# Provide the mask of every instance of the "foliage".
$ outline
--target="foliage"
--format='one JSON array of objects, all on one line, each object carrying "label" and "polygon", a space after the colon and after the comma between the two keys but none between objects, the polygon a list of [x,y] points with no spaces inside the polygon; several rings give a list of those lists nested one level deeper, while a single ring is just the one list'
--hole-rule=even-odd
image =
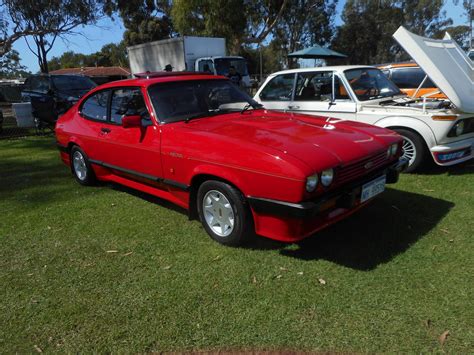
[{"label": "foliage", "polygon": [[[47,56],[58,38],[62,38],[66,35],[74,34],[75,29],[82,25],[95,23],[103,13],[103,2],[100,0],[38,0],[34,1],[14,0],[2,0],[2,4],[7,16],[7,20],[12,29],[13,34],[6,36],[0,44],[4,53],[9,50],[12,44],[20,38],[25,38],[31,51],[37,58],[41,72],[48,72]],[[33,44],[28,43],[27,38],[32,38]]]},{"label": "foliage", "polygon": [[470,38],[469,34],[470,30],[470,27],[466,25],[460,25],[456,26],[451,26],[444,28],[433,35],[434,38],[442,39],[447,31],[453,39],[466,51],[470,48]]},{"label": "foliage", "polygon": [[[334,19],[336,12],[336,7],[338,0],[294,0],[291,4],[284,12],[281,19],[275,27],[274,32],[274,45],[279,45],[281,49],[281,54],[285,57],[290,53],[303,48],[318,44],[323,46],[329,44],[332,38],[334,31]],[[287,66],[291,68],[294,64],[294,59],[288,58]]]},{"label": "foliage", "polygon": [[123,40],[118,44],[111,43],[104,45],[100,51],[87,55],[85,54],[75,53],[71,51],[64,52],[60,57],[54,57],[48,62],[49,70],[55,70],[65,68],[89,67],[96,66],[117,66],[128,67],[128,60],[126,54],[126,48]]},{"label": "foliage", "polygon": [[289,0],[263,0],[257,1],[235,0],[227,0],[224,7],[220,1],[214,0],[174,0],[171,12],[173,23],[177,32],[182,35],[189,35],[222,37],[226,38],[228,48],[232,55],[240,52],[242,46],[253,44],[259,44],[263,42],[271,32],[281,18],[288,6]]},{"label": "foliage", "polygon": [[10,79],[27,76],[30,73],[26,70],[28,69],[20,63],[20,58],[19,54],[16,50],[12,50],[0,57],[0,79]]},{"label": "foliage", "polygon": [[123,41],[126,46],[164,39],[172,37],[173,32],[173,28],[169,14],[171,6],[171,2],[166,0],[109,0],[109,5],[112,12],[118,12],[123,22],[125,29]]},{"label": "foliage", "polygon": [[451,24],[451,19],[447,19],[445,13],[441,10],[446,0],[399,0],[395,1],[383,0],[347,0],[342,15],[343,25],[339,28],[333,43],[333,49],[348,55],[348,62],[354,64],[373,64],[393,61],[399,59],[406,58],[391,36],[401,24],[415,33],[428,36],[438,33],[440,29]]},{"label": "foliage", "polygon": [[[185,212],[157,198],[105,183],[91,189],[79,186],[59,158],[54,137],[0,140],[0,243],[0,330],[0,354],[49,353],[142,353],[218,351],[338,353],[427,353],[472,354],[474,338],[472,296],[473,271],[472,253],[474,222],[473,164],[434,169],[429,175],[405,174],[381,196],[349,218],[317,233],[305,242],[290,245],[259,239],[249,248],[230,248],[219,245],[208,237],[198,221],[189,221]],[[451,333],[442,346],[439,338],[447,329]]]}]

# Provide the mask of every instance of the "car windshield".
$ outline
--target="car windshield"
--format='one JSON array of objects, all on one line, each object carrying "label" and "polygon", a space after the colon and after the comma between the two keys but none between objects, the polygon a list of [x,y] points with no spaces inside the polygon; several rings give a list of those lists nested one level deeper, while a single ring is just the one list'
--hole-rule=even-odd
[{"label": "car windshield", "polygon": [[216,58],[214,62],[217,74],[220,75],[227,76],[229,72],[229,68],[232,66],[235,67],[237,73],[238,73],[242,76],[248,75],[247,66],[245,59],[241,58]]},{"label": "car windshield", "polygon": [[89,90],[95,87],[96,85],[90,78],[82,76],[75,76],[60,75],[52,77],[53,83],[56,88],[61,91]]},{"label": "car windshield", "polygon": [[227,80],[198,80],[180,81],[161,83],[150,86],[148,92],[157,115],[160,122],[171,123],[169,122],[185,121],[195,118],[240,111],[246,108],[252,107],[256,108],[261,106],[249,96]]},{"label": "car windshield", "polygon": [[352,89],[360,101],[364,101],[372,99],[381,98],[397,95],[401,95],[402,93],[399,88],[382,73],[379,69],[373,68],[362,68],[358,69],[354,69],[346,70],[344,73]]}]

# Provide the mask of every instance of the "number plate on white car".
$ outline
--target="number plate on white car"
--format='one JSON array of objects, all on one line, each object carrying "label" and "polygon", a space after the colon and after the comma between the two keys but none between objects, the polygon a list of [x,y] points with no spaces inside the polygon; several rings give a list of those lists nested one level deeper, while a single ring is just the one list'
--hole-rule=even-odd
[{"label": "number plate on white car", "polygon": [[371,181],[367,183],[362,186],[361,197],[361,203],[362,203],[368,200],[381,193],[385,190],[386,178],[384,174],[383,176],[382,176]]}]

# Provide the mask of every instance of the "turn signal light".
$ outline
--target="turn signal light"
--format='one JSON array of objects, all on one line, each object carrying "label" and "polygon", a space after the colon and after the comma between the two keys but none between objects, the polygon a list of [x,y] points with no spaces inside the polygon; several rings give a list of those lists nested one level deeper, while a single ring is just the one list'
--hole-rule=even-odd
[{"label": "turn signal light", "polygon": [[453,121],[457,119],[458,117],[455,115],[435,115],[431,117],[433,120],[444,121]]}]

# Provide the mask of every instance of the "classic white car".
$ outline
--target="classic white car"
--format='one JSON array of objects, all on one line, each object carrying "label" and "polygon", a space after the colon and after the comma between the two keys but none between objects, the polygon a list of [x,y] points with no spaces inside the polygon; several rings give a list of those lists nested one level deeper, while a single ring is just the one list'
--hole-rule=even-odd
[{"label": "classic white car", "polygon": [[[465,53],[448,35],[442,40],[436,40],[419,37],[400,27],[394,35],[398,41],[450,100],[431,99],[427,97],[415,99],[407,96],[377,68],[366,66],[337,66],[287,70],[271,74],[255,95],[254,99],[263,104],[265,108],[323,116],[345,120],[353,120],[388,128],[395,130],[404,137],[404,157],[409,160],[408,172],[418,169],[431,155],[438,165],[448,166],[474,158],[474,64]],[[336,124],[333,118],[331,123]]]}]

